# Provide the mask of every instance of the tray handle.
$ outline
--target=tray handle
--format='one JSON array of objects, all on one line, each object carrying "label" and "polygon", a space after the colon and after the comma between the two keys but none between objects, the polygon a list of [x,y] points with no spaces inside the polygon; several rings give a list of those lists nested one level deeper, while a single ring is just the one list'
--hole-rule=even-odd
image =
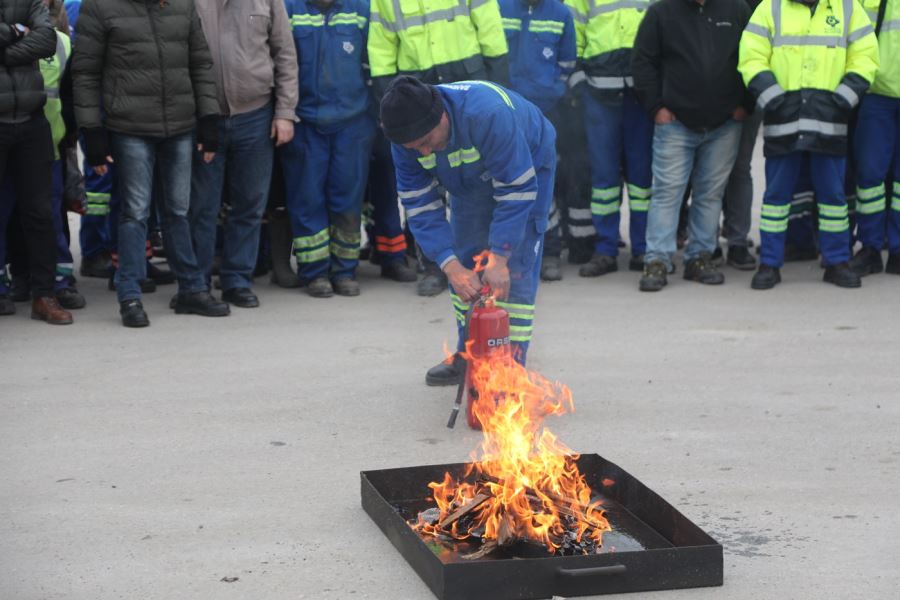
[{"label": "tray handle", "polygon": [[593,577],[603,577],[613,575],[617,575],[626,573],[626,566],[623,564],[612,565],[599,567],[573,568],[557,568],[556,572],[559,577],[565,579],[579,579]]}]

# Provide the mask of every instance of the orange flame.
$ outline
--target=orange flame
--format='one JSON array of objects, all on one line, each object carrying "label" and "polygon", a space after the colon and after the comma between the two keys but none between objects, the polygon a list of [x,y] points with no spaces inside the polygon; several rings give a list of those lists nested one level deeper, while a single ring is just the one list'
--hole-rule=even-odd
[{"label": "orange flame", "polygon": [[[442,481],[429,483],[440,517],[435,523],[428,523],[421,519],[412,526],[424,535],[449,535],[456,539],[472,537],[475,529],[483,541],[493,541],[502,545],[522,539],[542,544],[551,552],[559,550],[566,532],[575,533],[577,543],[587,534],[600,548],[603,532],[611,530],[598,501],[591,502],[592,491],[574,463],[578,456],[542,425],[547,415],[561,415],[574,409],[571,391],[559,382],[553,383],[513,361],[508,346],[481,359],[468,355],[471,383],[478,395],[473,411],[484,428],[480,452],[473,452],[473,461],[461,479],[475,482],[457,481],[447,472]],[[457,519],[446,530],[440,526],[450,515],[473,502],[479,493],[490,497],[470,512],[473,521],[462,529]]]}]

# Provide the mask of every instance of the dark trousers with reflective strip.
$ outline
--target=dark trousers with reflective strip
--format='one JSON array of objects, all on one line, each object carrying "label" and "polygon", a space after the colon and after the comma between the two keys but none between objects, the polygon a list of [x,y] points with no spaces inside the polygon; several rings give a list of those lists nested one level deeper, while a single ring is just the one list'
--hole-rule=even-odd
[{"label": "dark trousers with reflective strip", "polygon": [[116,248],[116,220],[111,220],[111,211],[115,202],[116,206],[116,219],[118,215],[118,200],[113,183],[113,177],[114,165],[110,165],[106,175],[97,175],[85,159],[82,164],[85,181],[85,189],[87,202],[86,213],[82,215],[79,235],[82,257],[87,258],[93,257],[103,252],[114,252]]},{"label": "dark trousers with reflective strip", "polygon": [[319,277],[341,278],[354,276],[359,254],[361,209],[375,129],[374,120],[367,114],[363,114],[332,130],[324,130],[311,123],[303,122],[296,125],[294,140],[281,148],[280,158],[285,176],[286,203],[292,226],[300,280],[305,283]]},{"label": "dark trousers with reflective strip", "polygon": [[407,249],[406,239],[401,222],[396,186],[395,170],[392,159],[390,144],[379,127],[373,145],[371,165],[368,179],[367,202],[371,207],[371,223],[366,224],[366,232],[373,249],[379,257],[382,265],[404,260]]},{"label": "dark trousers with reflective strip", "polygon": [[859,239],[863,246],[880,250],[885,247],[885,240],[891,254],[900,253],[900,166],[900,99],[873,94],[868,94],[862,101],[853,140],[857,182],[857,218]]},{"label": "dark trousers with reflective strip", "polygon": [[[506,309],[510,316],[510,339],[515,359],[521,364],[525,364],[532,333],[536,295],[540,280],[540,271],[543,253],[543,243],[547,214],[540,218],[532,214],[526,224],[522,240],[509,258],[510,290],[507,300],[496,304]],[[490,226],[495,203],[490,199],[451,199],[451,225],[454,236],[454,248],[456,255],[465,267],[471,269],[474,265],[473,257],[489,247]],[[548,205],[553,193],[555,173],[555,166],[537,169],[538,189],[537,205]],[[464,324],[467,307],[451,287],[450,292],[458,327],[458,351],[464,350],[465,344]]]},{"label": "dark trousers with reflective strip", "polygon": [[841,157],[808,152],[795,152],[787,155],[768,157],[766,161],[766,190],[764,196],[760,222],[761,238],[761,263],[780,269],[784,261],[784,248],[792,200],[800,178],[804,162],[808,163],[811,182],[818,206],[819,218],[818,222],[820,249],[826,266],[850,260],[850,232],[848,211],[844,188],[846,160]]},{"label": "dark trousers with reflective strip", "polygon": [[644,255],[646,248],[646,231],[652,179],[651,166],[652,159],[653,123],[632,92],[626,88],[619,104],[610,104],[596,100],[587,89],[584,96],[588,146],[591,164],[592,192],[591,210],[597,235],[595,251],[598,255],[618,256],[621,197],[623,180],[628,184],[630,215],[630,239],[632,256]]}]

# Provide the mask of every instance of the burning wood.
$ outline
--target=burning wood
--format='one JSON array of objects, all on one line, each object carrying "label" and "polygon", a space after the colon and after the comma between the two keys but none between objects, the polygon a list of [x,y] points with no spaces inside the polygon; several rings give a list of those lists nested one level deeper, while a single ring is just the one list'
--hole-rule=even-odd
[{"label": "burning wood", "polygon": [[542,425],[546,416],[563,414],[574,409],[570,390],[561,384],[552,382],[514,362],[507,349],[480,359],[468,357],[471,380],[479,398],[473,410],[484,430],[480,450],[464,475],[456,479],[446,472],[443,481],[429,483],[437,510],[426,518],[420,516],[411,526],[423,536],[480,542],[482,546],[466,558],[478,558],[498,549],[522,543],[545,548],[551,554],[592,554],[601,549],[603,532],[611,530],[598,501],[591,502],[593,493],[576,466],[577,456]]}]

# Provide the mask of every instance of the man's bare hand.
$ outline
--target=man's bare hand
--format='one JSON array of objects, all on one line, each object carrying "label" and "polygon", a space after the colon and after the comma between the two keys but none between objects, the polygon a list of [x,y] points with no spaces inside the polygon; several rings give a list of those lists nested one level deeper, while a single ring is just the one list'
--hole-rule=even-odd
[{"label": "man's bare hand", "polygon": [[289,142],[294,138],[294,124],[290,119],[275,118],[272,123],[270,136],[275,142],[275,147],[280,146]]},{"label": "man's bare hand", "polygon": [[471,303],[479,298],[482,285],[481,280],[475,272],[466,268],[457,260],[453,260],[445,265],[443,269],[448,278],[450,284],[455,292],[464,302]]},{"label": "man's bare hand", "polygon": [[677,120],[675,116],[671,111],[664,107],[657,111],[655,118],[655,123],[659,125],[664,125],[672,123]]},{"label": "man's bare hand", "polygon": [[742,106],[738,106],[733,112],[732,117],[735,121],[742,122],[747,118],[747,113],[746,109]]},{"label": "man's bare hand", "polygon": [[498,300],[505,300],[508,296],[510,285],[510,278],[508,266],[508,258],[504,256],[495,254],[491,254],[486,267],[482,275],[482,281],[489,286],[493,297]]},{"label": "man's bare hand", "polygon": [[[95,174],[99,176],[105,176],[108,172],[108,164],[105,164],[96,166],[92,167],[92,169]],[[106,156],[106,161],[110,164],[114,162],[112,156]]]}]

